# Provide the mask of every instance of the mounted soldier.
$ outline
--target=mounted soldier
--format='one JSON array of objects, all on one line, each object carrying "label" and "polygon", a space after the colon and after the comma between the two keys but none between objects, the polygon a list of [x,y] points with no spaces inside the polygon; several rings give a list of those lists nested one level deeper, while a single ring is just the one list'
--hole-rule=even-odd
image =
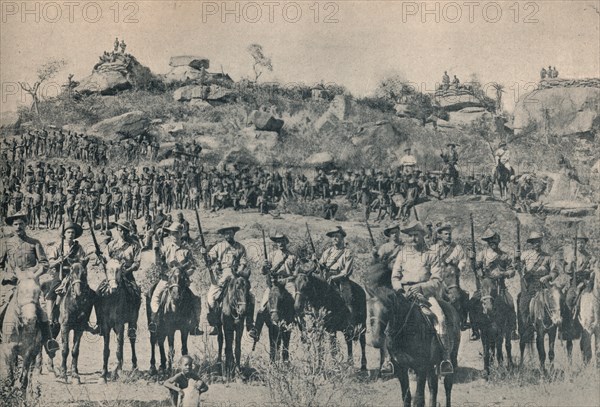
[{"label": "mounted soldier", "polygon": [[404,149],[405,154],[400,160],[399,164],[402,169],[403,174],[408,175],[413,174],[415,170],[417,165],[417,161],[414,155],[412,155],[410,146]]},{"label": "mounted soldier", "polygon": [[[42,245],[39,240],[29,237],[26,232],[27,216],[24,212],[18,212],[6,217],[5,223],[14,228],[14,233],[9,237],[3,239],[0,248],[0,270],[2,274],[2,284],[0,292],[0,327],[4,321],[8,309],[18,284],[20,280],[32,279],[39,287],[39,277],[47,272],[49,264]],[[58,343],[53,340],[47,313],[41,306],[38,298],[34,298],[35,305],[42,336],[42,342],[47,353],[52,359],[59,348]]]},{"label": "mounted soldier", "polygon": [[434,327],[439,342],[444,351],[443,359],[439,369],[444,373],[452,373],[454,367],[450,361],[451,339],[447,334],[446,317],[439,303],[442,298],[443,285],[442,280],[442,269],[431,251],[428,251],[424,239],[426,231],[420,222],[414,221],[399,230],[411,238],[397,256],[392,269],[391,285],[394,290],[404,292],[406,297],[416,302],[425,316],[434,316]]},{"label": "mounted soldier", "polygon": [[[477,254],[476,263],[476,276],[481,279],[488,278],[492,280],[494,284],[494,294],[503,298],[505,302],[512,312],[516,316],[514,301],[505,284],[505,279],[514,277],[515,273],[514,263],[508,254],[501,250],[499,246],[501,239],[500,235],[496,232],[488,228],[481,238],[488,246]],[[512,324],[513,338],[517,338],[516,331],[516,317]],[[478,290],[473,296],[472,300],[479,301],[481,295]]]},{"label": "mounted soldier", "polygon": [[53,326],[58,320],[58,315],[54,315],[54,308],[59,295],[62,297],[67,290],[68,277],[74,264],[79,264],[85,269],[90,259],[81,245],[76,239],[82,235],[83,229],[78,223],[68,222],[64,225],[61,238],[61,243],[49,253],[49,266],[52,270],[52,279],[50,282],[45,296],[46,300],[46,311],[51,320]]},{"label": "mounted soldier", "polygon": [[516,264],[521,270],[519,274],[522,276],[521,285],[521,290],[517,298],[518,308],[518,314],[519,334],[522,339],[526,341],[533,339],[533,335],[534,331],[533,322],[530,318],[530,309],[529,305],[532,299],[540,292],[544,289],[546,284],[551,284],[558,275],[558,271],[555,263],[550,255],[542,250],[543,236],[540,232],[532,231],[526,241],[530,248],[521,254],[521,261]]},{"label": "mounted soldier", "polygon": [[183,226],[179,223],[173,223],[164,229],[169,235],[164,240],[162,246],[156,235],[154,240],[155,244],[156,265],[159,267],[159,280],[154,289],[150,289],[151,299],[150,305],[152,310],[150,325],[149,323],[151,333],[156,329],[157,317],[162,297],[167,287],[169,277],[168,273],[174,268],[177,268],[184,272],[187,279],[186,283],[192,302],[196,319],[196,328],[190,331],[190,335],[202,335],[201,324],[200,320],[201,308],[200,298],[193,293],[189,287],[190,283],[189,279],[197,269],[197,265],[191,252],[187,246],[182,240],[182,236]]},{"label": "mounted soldier", "polygon": [[260,303],[257,313],[255,328],[249,332],[251,338],[258,342],[262,328],[266,318],[265,314],[272,284],[276,283],[281,285],[294,297],[296,290],[294,280],[299,262],[298,258],[287,249],[289,239],[283,234],[277,233],[269,238],[276,244],[277,249],[270,252],[262,267],[262,274],[267,277],[267,287]]},{"label": "mounted soldier", "polygon": [[[346,233],[341,226],[337,226],[336,228],[326,233],[326,236],[333,239],[334,244],[327,248],[323,253],[318,261],[319,270],[330,285],[337,289],[345,303],[350,313],[350,320],[354,321],[354,311],[352,305],[352,290],[349,279],[353,271],[353,267],[354,257],[352,253],[346,246],[345,241]],[[316,254],[313,254],[313,260],[316,260]]]},{"label": "mounted soldier", "polygon": [[503,166],[511,174],[509,175],[514,175],[514,170],[511,165],[509,161],[510,159],[510,155],[509,150],[505,142],[501,142],[498,147],[494,154],[495,159],[497,166]]},{"label": "mounted soldier", "polygon": [[[449,300],[457,309],[461,317],[462,326],[462,330],[466,329],[466,320],[467,316],[466,312],[467,302],[469,294],[460,287],[460,278],[467,265],[467,258],[465,251],[461,245],[453,241],[452,236],[452,224],[446,223],[436,227],[436,234],[439,240],[430,247],[430,251],[442,269],[442,275],[445,291],[445,298],[450,295]],[[452,298],[454,293],[457,293],[456,298]]]},{"label": "mounted soldier", "polygon": [[447,174],[451,177],[454,182],[457,180],[459,175],[456,166],[458,162],[458,153],[455,148],[456,148],[456,143],[447,143],[447,150],[442,152],[440,155],[443,160],[445,165],[443,169],[442,174]]},{"label": "mounted soldier", "polygon": [[[239,276],[249,280],[250,274],[245,247],[239,242],[235,240],[235,233],[241,229],[236,226],[220,228],[216,232],[225,239],[211,248],[208,254],[204,248],[201,249],[202,256],[207,254],[207,267],[210,267],[216,277],[216,281],[212,282],[207,294],[207,298],[208,312],[207,319],[209,323],[213,328],[208,335],[218,335],[217,326],[220,313],[217,306],[220,302],[222,295],[224,289],[232,277]],[[250,294],[246,325],[248,333],[253,330],[254,302],[253,294]]]}]

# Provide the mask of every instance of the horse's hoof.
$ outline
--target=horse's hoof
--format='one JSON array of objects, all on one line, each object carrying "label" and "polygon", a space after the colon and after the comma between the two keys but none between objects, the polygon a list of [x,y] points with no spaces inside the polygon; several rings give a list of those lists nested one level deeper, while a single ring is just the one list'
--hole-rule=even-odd
[{"label": "horse's hoof", "polygon": [[151,366],[149,370],[149,374],[152,376],[156,375],[158,372],[156,368],[157,367]]},{"label": "horse's hoof", "polygon": [[71,378],[73,379],[73,380],[76,384],[81,385],[81,380],[79,376],[75,376]]}]

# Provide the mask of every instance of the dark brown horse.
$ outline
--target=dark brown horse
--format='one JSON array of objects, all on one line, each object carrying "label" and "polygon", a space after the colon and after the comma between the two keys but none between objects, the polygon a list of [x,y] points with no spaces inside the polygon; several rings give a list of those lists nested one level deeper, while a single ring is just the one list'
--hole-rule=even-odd
[{"label": "dark brown horse", "polygon": [[[429,405],[433,407],[437,406],[438,379],[437,368],[443,360],[444,354],[436,334],[432,327],[431,323],[423,313],[416,302],[408,299],[402,294],[388,288],[382,287],[375,288],[367,287],[368,298],[367,305],[369,316],[369,324],[367,330],[370,344],[376,348],[387,347],[394,367],[394,372],[400,383],[404,407],[411,407],[412,399],[409,383],[408,369],[414,370],[417,376],[417,386],[415,396],[415,406],[420,407],[425,406],[425,385],[428,381],[430,396]],[[460,319],[455,309],[449,304],[443,301],[438,301],[446,317],[449,337],[453,345],[449,351],[451,362],[456,366],[458,350],[460,343]],[[444,377],[444,384],[447,407],[451,407],[451,393],[455,374],[449,374]]]},{"label": "dark brown horse", "polygon": [[225,342],[225,358],[224,375],[229,381],[234,375],[236,370],[240,372],[241,356],[241,342],[247,313],[249,309],[248,304],[250,300],[249,281],[243,277],[238,276],[231,278],[224,289],[220,320],[217,325],[218,333],[218,362],[222,365],[223,342]]},{"label": "dark brown horse", "polygon": [[104,342],[102,379],[106,382],[108,378],[108,362],[110,354],[110,335],[113,330],[117,337],[117,366],[114,372],[114,378],[118,377],[123,365],[123,352],[125,324],[128,324],[128,336],[130,340],[132,355],[132,370],[137,369],[137,359],[135,347],[138,314],[141,303],[136,299],[132,299],[125,286],[126,282],[121,265],[118,261],[111,259],[106,265],[106,280],[102,282],[98,289],[98,298],[95,307],[101,334]]},{"label": "dark brown horse", "polygon": [[[559,288],[552,286],[540,291],[532,298],[529,307],[529,324],[533,325],[540,364],[540,369],[545,373],[545,362],[546,358],[545,343],[544,343],[546,334],[548,335],[549,341],[548,359],[552,363],[555,355],[554,348],[558,328],[562,323],[562,303],[563,305],[562,293]],[[523,365],[525,346],[529,337],[526,335],[521,335],[520,342],[520,365]]]},{"label": "dark brown horse", "polygon": [[468,310],[469,294],[459,286],[459,270],[453,266],[447,266],[444,271],[443,276],[443,280],[445,291],[445,299],[455,308],[459,315],[461,320],[461,330],[464,330],[468,328],[467,320],[468,318]]},{"label": "dark brown horse", "polygon": [[353,317],[352,316],[339,292],[324,280],[310,273],[299,273],[295,280],[296,289],[295,308],[297,315],[302,315],[308,304],[317,312],[322,309],[325,313],[324,328],[331,336],[334,343],[336,332],[343,332],[347,346],[348,361],[353,363],[353,341],[358,340],[361,347],[361,370],[367,370],[365,330],[366,326],[366,293],[357,283],[351,281]]},{"label": "dark brown horse", "polygon": [[478,295],[475,296],[471,302],[470,312],[472,323],[476,326],[479,331],[483,349],[484,363],[484,370],[489,377],[491,361],[495,358],[500,365],[504,360],[502,345],[505,345],[507,361],[509,367],[513,366],[512,355],[512,351],[511,336],[514,323],[514,308],[507,303],[504,295],[498,293],[498,289],[496,283],[492,280],[488,278],[481,279],[481,287]]},{"label": "dark brown horse", "polygon": [[[178,268],[174,268],[171,272],[167,283],[167,287],[161,298],[156,321],[156,329],[150,332],[151,355],[150,366],[150,374],[156,374],[156,368],[155,349],[158,344],[161,360],[160,368],[163,372],[166,369],[171,370],[172,368],[175,351],[174,343],[175,333],[179,329],[181,337],[181,351],[182,355],[188,355],[188,350],[187,343],[189,332],[195,324],[193,308],[193,301],[192,294],[188,287],[188,278],[186,274]],[[150,326],[151,316],[151,295],[146,296],[146,312]],[[167,338],[169,347],[168,360],[165,353],[164,342]]]},{"label": "dark brown horse", "polygon": [[79,349],[83,333],[87,328],[90,315],[96,301],[96,294],[89,286],[87,280],[87,271],[80,263],[72,265],[68,278],[65,294],[60,303],[60,319],[62,346],[62,361],[60,377],[67,382],[67,360],[69,352],[69,333],[73,330],[73,341],[71,371],[71,378],[79,383],[78,363]]},{"label": "dark brown horse", "polygon": [[289,346],[291,335],[291,331],[295,316],[294,303],[294,299],[290,293],[285,289],[282,283],[274,282],[270,290],[268,305],[265,312],[266,316],[265,322],[269,330],[270,356],[270,360],[275,362],[278,356],[281,349],[281,357],[283,361],[289,361]]},{"label": "dark brown horse", "polygon": [[498,161],[493,174],[494,182],[498,185],[500,192],[500,197],[503,198],[506,194],[511,175],[514,175],[514,169],[508,170],[498,159]]}]

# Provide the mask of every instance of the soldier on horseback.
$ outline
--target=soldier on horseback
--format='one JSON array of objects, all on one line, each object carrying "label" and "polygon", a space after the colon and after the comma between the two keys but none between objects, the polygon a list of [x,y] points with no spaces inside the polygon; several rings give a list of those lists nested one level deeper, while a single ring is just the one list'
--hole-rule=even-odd
[{"label": "soldier on horseback", "polygon": [[[442,269],[443,276],[453,276],[454,278],[449,278],[452,282],[450,286],[446,285],[445,289],[457,288],[468,300],[468,294],[460,286],[460,277],[467,265],[467,257],[462,246],[452,240],[452,225],[446,222],[435,229],[439,240],[434,245],[430,247],[430,251],[433,255],[435,260]],[[461,329],[466,329],[466,314],[461,316],[463,325]],[[444,281],[447,281],[444,277]]]},{"label": "soldier on horseback", "polygon": [[517,298],[519,334],[523,340],[527,341],[532,338],[533,332],[533,322],[530,318],[529,305],[532,299],[543,289],[545,284],[550,283],[558,276],[557,267],[551,256],[542,250],[543,235],[541,233],[532,231],[526,241],[531,247],[522,253],[521,260],[516,266],[520,267],[521,283],[521,290]]},{"label": "soldier on horseback", "polygon": [[407,298],[412,299],[418,303],[419,307],[425,316],[435,316],[433,326],[436,332],[439,344],[443,350],[443,360],[440,366],[442,374],[453,373],[453,366],[449,359],[449,353],[451,349],[451,339],[447,334],[446,317],[438,301],[442,295],[442,270],[433,253],[427,250],[424,238],[426,231],[420,222],[414,221],[399,230],[410,237],[410,241],[402,249],[396,258],[392,271],[391,283],[394,290],[404,292]]},{"label": "soldier on horseback", "polygon": [[509,162],[510,158],[510,154],[506,142],[501,142],[498,147],[494,154],[495,158],[496,164],[500,166],[501,165],[511,174],[509,175],[514,175],[514,170]]},{"label": "soldier on horseback", "polygon": [[150,304],[152,313],[149,328],[151,332],[155,331],[157,326],[157,317],[162,297],[167,287],[169,275],[166,273],[174,268],[178,268],[186,274],[187,278],[186,284],[188,288],[194,310],[194,315],[196,318],[196,328],[190,331],[190,335],[202,335],[200,319],[201,311],[201,307],[200,298],[194,294],[189,288],[190,283],[189,279],[196,270],[197,266],[190,250],[182,240],[183,225],[179,223],[173,223],[162,229],[170,234],[164,241],[161,246],[157,237],[155,240],[155,252],[157,259],[157,266],[159,267],[160,279],[156,285],[151,295],[151,300]]},{"label": "soldier on horseback", "polygon": [[[487,229],[481,238],[489,246],[477,253],[476,266],[476,276],[481,279],[488,278],[494,282],[495,286],[494,291],[497,296],[502,296],[505,302],[514,315],[514,301],[511,295],[506,288],[505,279],[511,278],[516,274],[512,260],[509,255],[500,249],[499,245],[501,238],[499,234],[491,229]],[[512,332],[513,339],[517,337],[516,332],[516,319],[511,321],[513,334]],[[479,301],[481,293],[477,292],[473,295],[472,300]]]},{"label": "soldier on horseback", "polygon": [[[326,236],[333,239],[334,244],[325,250],[318,261],[319,268],[322,272],[328,283],[338,291],[345,303],[351,316],[350,320],[354,321],[354,313],[352,305],[352,290],[349,278],[353,271],[353,267],[354,257],[352,253],[346,246],[345,241],[346,233],[340,225],[333,230],[326,233]],[[317,257],[313,255],[315,262]]]},{"label": "soldier on horseback", "polygon": [[265,259],[262,268],[262,274],[267,276],[267,287],[260,303],[257,315],[254,329],[249,332],[251,338],[258,342],[261,331],[266,318],[264,314],[269,300],[270,290],[273,283],[279,283],[294,297],[296,290],[294,280],[299,261],[297,257],[288,250],[287,246],[290,240],[283,234],[277,233],[269,238],[277,245],[277,249],[269,253],[268,259]]},{"label": "soldier on horseback", "polygon": [[[53,311],[59,295],[61,297],[66,293],[69,274],[73,265],[79,264],[86,269],[89,259],[81,245],[76,239],[82,235],[83,229],[79,224],[71,222],[67,222],[64,226],[63,236],[61,238],[61,244],[51,251],[49,257],[49,263],[50,269],[53,269],[52,278],[45,296],[46,300],[46,311],[51,320],[51,326],[58,322],[58,316]],[[95,333],[94,328],[88,327],[89,332]]]},{"label": "soldier on horseback", "polygon": [[[219,229],[216,232],[225,238],[211,248],[207,253],[208,267],[211,267],[217,278],[216,284],[212,282],[207,294],[208,313],[207,318],[209,323],[213,328],[208,335],[218,335],[217,326],[219,322],[219,314],[217,311],[222,295],[224,289],[232,278],[236,276],[240,276],[248,280],[250,276],[250,271],[247,260],[245,247],[239,242],[235,240],[235,233],[241,229],[236,226],[232,226]],[[249,333],[253,328],[254,302],[253,294],[249,293],[249,307],[246,320],[246,327]],[[200,252],[204,255],[206,251],[203,247]]]},{"label": "soldier on horseback", "polygon": [[[47,271],[49,264],[42,245],[39,240],[29,237],[26,232],[27,216],[25,212],[18,212],[6,217],[5,221],[7,225],[14,227],[14,235],[4,239],[0,248],[0,270],[2,274],[2,288],[0,298],[0,327],[4,321],[7,309],[14,296],[15,291],[20,280],[32,279],[39,285],[39,277]],[[37,301],[36,309],[44,347],[49,356],[53,358],[59,347],[58,343],[53,339],[47,314]]]}]

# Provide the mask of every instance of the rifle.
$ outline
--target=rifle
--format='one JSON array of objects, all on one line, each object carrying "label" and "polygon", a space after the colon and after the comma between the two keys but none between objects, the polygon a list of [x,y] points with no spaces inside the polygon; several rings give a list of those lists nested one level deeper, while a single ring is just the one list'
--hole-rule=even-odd
[{"label": "rifle", "polygon": [[516,264],[516,268],[518,273],[521,280],[522,290],[523,291],[527,290],[527,285],[522,268],[521,259],[521,247],[520,226],[520,222],[518,218],[517,219],[516,230],[517,248],[515,256]]},{"label": "rifle", "polygon": [[[61,257],[64,257],[64,239],[65,225],[63,221],[61,231],[61,242],[60,251]],[[59,270],[59,279],[62,283],[63,277],[64,258],[63,258],[60,263]]]},{"label": "rifle", "polygon": [[[306,224],[306,228],[308,236],[310,246],[312,251],[315,256],[317,255],[315,246],[311,236],[310,230],[307,221]],[[320,263],[316,260],[315,261],[315,262],[320,273],[321,272],[323,271]]]},{"label": "rifle", "polygon": [[577,275],[576,277],[578,264],[577,262],[578,242],[578,232],[577,227],[575,231],[574,243],[574,247],[573,264],[572,269],[571,286],[574,288],[578,287],[577,286]]},{"label": "rifle", "polygon": [[470,213],[470,223],[471,245],[471,252],[472,250],[471,265],[472,269],[475,276],[476,288],[479,291],[481,288],[481,284],[479,278],[477,274],[476,253],[475,241],[474,224],[472,213]]},{"label": "rifle", "polygon": [[262,230],[262,234],[263,248],[263,252],[265,260],[268,260],[267,246],[266,244],[265,233],[263,228]]},{"label": "rifle", "polygon": [[[194,208],[195,215],[199,231],[199,235],[201,244],[201,246],[204,250],[206,252],[206,246],[200,218],[199,213],[197,208]],[[217,280],[211,267],[210,268],[210,264],[207,253],[204,253],[203,255],[204,262],[208,270],[210,279],[212,284],[215,285],[217,284]]]},{"label": "rifle", "polygon": [[376,247],[376,243],[373,236],[372,231],[369,224],[367,219],[365,219],[366,226],[368,231],[371,243],[373,247]]},{"label": "rifle", "polygon": [[95,253],[100,262],[102,268],[106,276],[106,265],[107,261],[104,257],[101,250],[98,242],[94,232],[94,228],[92,222],[91,214],[89,211],[87,217],[90,231],[92,239],[95,249]]}]

